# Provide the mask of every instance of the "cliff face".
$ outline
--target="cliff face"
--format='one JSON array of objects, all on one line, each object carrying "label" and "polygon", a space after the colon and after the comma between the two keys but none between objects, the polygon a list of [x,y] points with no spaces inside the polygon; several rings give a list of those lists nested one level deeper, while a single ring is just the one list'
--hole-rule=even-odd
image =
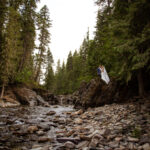
[{"label": "cliff face", "polygon": [[99,78],[94,78],[96,79],[92,79],[89,83],[83,83],[79,89],[79,90],[72,94],[74,95],[72,95],[73,103],[74,103],[76,107],[81,106],[86,108],[89,107],[102,106],[100,105],[115,103],[123,102],[130,98],[133,94],[134,93],[132,89],[128,89],[129,87],[125,86],[127,87],[119,86],[119,84],[115,81],[111,81],[108,85],[103,81]]}]

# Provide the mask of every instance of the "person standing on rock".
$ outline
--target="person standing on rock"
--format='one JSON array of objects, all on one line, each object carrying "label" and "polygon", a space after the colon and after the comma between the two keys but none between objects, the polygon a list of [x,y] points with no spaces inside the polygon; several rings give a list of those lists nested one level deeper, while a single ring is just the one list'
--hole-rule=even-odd
[{"label": "person standing on rock", "polygon": [[107,84],[111,81],[110,80],[106,70],[104,66],[100,65],[99,66],[97,70],[98,76],[100,76],[103,81],[105,81],[106,85]]},{"label": "person standing on rock", "polygon": [[101,77],[102,69],[102,65],[99,65],[98,69],[97,67],[97,75]]}]

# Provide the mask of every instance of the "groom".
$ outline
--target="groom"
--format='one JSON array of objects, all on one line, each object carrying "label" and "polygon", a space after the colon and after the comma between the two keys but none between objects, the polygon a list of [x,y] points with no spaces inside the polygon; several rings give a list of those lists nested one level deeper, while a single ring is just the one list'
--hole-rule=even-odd
[{"label": "groom", "polygon": [[102,77],[101,76],[101,74],[104,70],[104,67],[101,65],[99,65],[98,69],[97,67],[97,72],[98,76]]}]

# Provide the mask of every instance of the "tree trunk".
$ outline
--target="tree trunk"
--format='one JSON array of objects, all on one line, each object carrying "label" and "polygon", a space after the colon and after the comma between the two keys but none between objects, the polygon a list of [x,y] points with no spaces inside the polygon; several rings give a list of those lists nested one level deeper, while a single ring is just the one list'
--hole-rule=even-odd
[{"label": "tree trunk", "polygon": [[2,88],[1,94],[0,98],[2,99],[4,95],[4,93],[5,87],[3,83]]},{"label": "tree trunk", "polygon": [[138,80],[138,84],[139,96],[144,96],[145,91],[144,90],[144,84],[142,75],[142,71],[140,69],[137,76]]},{"label": "tree trunk", "polygon": [[107,0],[108,9],[109,15],[111,14],[110,5],[111,1],[110,3],[110,0]]},{"label": "tree trunk", "polygon": [[39,82],[40,79],[39,78],[41,70],[41,62],[39,62],[37,70],[35,77],[35,81],[38,82]]}]

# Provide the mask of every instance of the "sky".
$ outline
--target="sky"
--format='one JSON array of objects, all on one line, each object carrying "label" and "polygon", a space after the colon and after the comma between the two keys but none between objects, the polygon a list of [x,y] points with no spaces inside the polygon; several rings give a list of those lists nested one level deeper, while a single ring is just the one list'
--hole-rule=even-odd
[{"label": "sky", "polygon": [[90,35],[90,39],[94,38],[95,24],[96,26],[97,7],[94,3],[94,0],[41,0],[41,1],[38,5],[38,9],[39,9],[45,5],[47,5],[49,9],[50,13],[50,20],[52,20],[52,27],[50,28],[51,38],[50,48],[54,59],[55,65],[59,58],[61,62],[62,64],[63,60],[66,62],[69,51],[75,52],[73,51],[78,50],[79,50],[81,44],[89,28]]}]

